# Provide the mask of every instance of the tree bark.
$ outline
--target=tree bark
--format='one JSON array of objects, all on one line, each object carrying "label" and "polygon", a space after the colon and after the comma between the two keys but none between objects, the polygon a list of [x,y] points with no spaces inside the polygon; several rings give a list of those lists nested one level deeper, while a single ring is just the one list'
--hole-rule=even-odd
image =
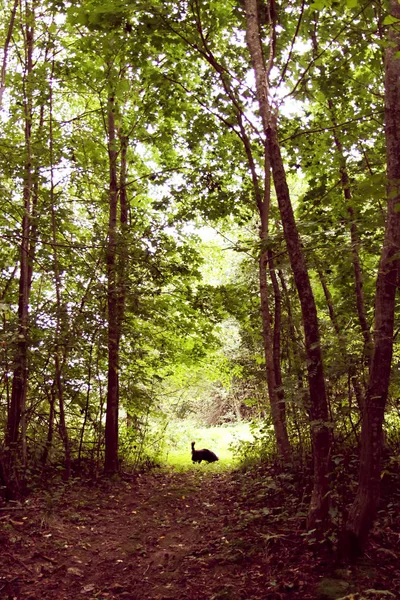
[{"label": "tree bark", "polygon": [[120,134],[120,140],[121,156],[119,190],[120,218],[120,227],[118,243],[118,281],[117,285],[118,291],[118,343],[120,343],[125,312],[126,282],[126,270],[129,254],[127,244],[128,218],[128,206],[127,189],[126,185],[127,181],[127,160],[128,138],[126,135]]},{"label": "tree bark", "polygon": [[27,22],[25,28],[26,60],[24,79],[25,147],[26,156],[24,167],[23,190],[23,199],[24,211],[21,229],[20,264],[18,312],[18,339],[13,376],[10,408],[7,425],[7,445],[16,447],[18,440],[21,415],[25,407],[27,382],[27,363],[29,324],[29,267],[31,212],[31,200],[33,180],[31,139],[32,135],[32,86],[31,77],[33,69],[33,23],[34,17],[32,13],[27,15]]},{"label": "tree bark", "polygon": [[400,35],[397,23],[400,19],[400,5],[397,0],[390,0],[389,14],[396,19],[395,25],[389,25],[388,42],[385,53],[385,125],[387,172],[387,187],[388,209],[384,239],[376,285],[375,308],[374,346],[367,392],[364,405],[362,424],[359,483],[355,499],[349,513],[345,535],[345,552],[351,556],[362,551],[375,516],[379,502],[381,471],[382,437],[382,426],[389,385],[393,346],[395,299],[398,280],[400,241],[400,63],[396,55],[400,50]]},{"label": "tree bark", "polygon": [[286,243],[302,310],[307,358],[308,379],[310,392],[310,413],[314,463],[314,482],[308,518],[308,528],[315,528],[327,518],[329,505],[329,484],[328,480],[331,443],[331,434],[322,359],[316,306],[294,216],[277,134],[276,118],[270,106],[268,92],[268,75],[262,49],[257,10],[257,0],[245,0],[245,7],[247,26],[247,41],[255,75],[257,97],[264,130],[266,137],[266,145],[271,166],[276,193],[283,226]]},{"label": "tree bark", "polygon": [[109,175],[109,218],[107,252],[107,274],[108,282],[107,295],[108,317],[108,380],[105,437],[105,473],[112,475],[118,471],[118,418],[119,396],[119,330],[117,276],[116,260],[117,254],[117,209],[118,197],[117,174],[117,159],[118,153],[116,147],[115,106],[115,99],[112,91],[108,100],[107,115],[108,135]]},{"label": "tree bark", "polygon": [[90,345],[88,370],[87,379],[86,400],[85,404],[84,415],[80,436],[78,455],[78,460],[79,466],[81,462],[85,431],[87,422],[89,417],[89,407],[91,387],[92,373],[93,352],[94,344],[95,333],[93,336],[93,339]]},{"label": "tree bark", "polygon": [[[261,247],[259,259],[259,278],[262,325],[263,331],[264,353],[266,364],[267,383],[271,409],[271,413],[277,445],[280,455],[288,459],[291,453],[291,449],[287,432],[286,424],[281,408],[281,402],[284,406],[284,398],[278,394],[278,388],[273,338],[271,326],[270,302],[267,282],[268,260],[268,251],[266,247],[268,239],[270,196],[271,188],[270,184],[271,174],[270,163],[265,153],[264,176],[264,199],[259,191],[256,197],[261,223],[260,231]],[[274,323],[274,332],[279,324]],[[256,191],[260,190],[257,184]],[[280,373],[280,364],[279,371],[278,378]],[[280,355],[278,360],[280,363]],[[254,175],[256,176],[254,168]]]},{"label": "tree bark", "polygon": [[11,39],[13,31],[16,13],[19,4],[19,0],[14,0],[13,8],[12,9],[8,29],[6,38],[3,49],[3,61],[1,70],[0,83],[0,109],[2,108],[3,102],[3,95],[6,88],[5,81],[6,83],[6,76],[7,64],[8,52]]},{"label": "tree bark", "polygon": [[267,383],[271,409],[271,413],[277,445],[280,455],[286,458],[289,458],[291,451],[286,425],[281,408],[280,399],[277,388],[274,359],[273,346],[273,337],[271,327],[271,317],[269,309],[269,297],[266,276],[268,261],[267,250],[261,252],[259,260],[260,293],[264,348],[264,353],[266,364]]},{"label": "tree bark", "polygon": [[[53,117],[53,98],[52,89],[50,83],[50,95],[49,100],[50,116],[49,129],[50,177],[51,220],[52,226],[52,240],[53,260],[54,278],[56,293],[56,318],[55,341],[54,363],[55,369],[55,381],[58,399],[60,420],[59,424],[60,434],[64,446],[65,462],[65,470],[63,476],[64,480],[69,480],[71,471],[71,455],[69,435],[65,415],[64,390],[62,379],[61,352],[60,348],[61,344],[62,329],[61,324],[61,317],[63,308],[62,303],[61,281],[57,245],[57,230],[55,209],[54,186],[54,180]],[[52,79],[54,71],[54,59],[52,65]]]},{"label": "tree bark", "polygon": [[[354,212],[352,205],[352,197],[350,185],[350,180],[347,169],[346,160],[343,151],[343,147],[335,128],[333,131],[334,140],[340,163],[340,172],[342,187],[347,209],[350,219],[350,233],[352,257],[355,285],[357,313],[363,337],[364,343],[365,363],[370,365],[372,347],[373,345],[372,338],[366,315],[364,294],[363,287],[363,277],[359,251],[360,244]],[[328,104],[333,124],[336,127],[333,110],[333,103],[329,99]]]},{"label": "tree bark", "polygon": [[[276,441],[279,453],[283,456],[288,457],[291,451],[286,425],[282,417],[280,401],[284,403],[284,398],[279,398],[274,370],[273,347],[273,342],[270,319],[270,302],[267,284],[267,266],[268,262],[266,246],[268,233],[268,216],[270,197],[270,165],[267,152],[263,153],[265,157],[264,172],[264,194],[262,192],[252,151],[251,142],[244,125],[243,111],[227,76],[227,71],[217,60],[209,46],[202,27],[199,2],[196,0],[196,23],[203,47],[199,51],[212,67],[220,76],[221,84],[232,104],[236,117],[238,130],[231,126],[242,142],[245,150],[253,186],[254,194],[261,222],[260,234],[261,244],[259,263],[260,308],[262,324],[262,331],[266,369],[268,393]],[[225,125],[228,123],[224,120]]]},{"label": "tree bark", "polygon": [[41,459],[42,467],[46,466],[49,454],[52,447],[54,430],[55,410],[56,397],[55,394],[55,387],[54,381],[50,389],[49,406],[48,429],[46,442],[43,451]]},{"label": "tree bark", "polygon": [[275,270],[273,252],[268,249],[268,259],[269,269],[274,295],[274,316],[273,339],[273,356],[275,379],[277,390],[279,409],[282,421],[286,430],[286,410],[285,397],[283,387],[281,365],[281,304],[282,298]]}]

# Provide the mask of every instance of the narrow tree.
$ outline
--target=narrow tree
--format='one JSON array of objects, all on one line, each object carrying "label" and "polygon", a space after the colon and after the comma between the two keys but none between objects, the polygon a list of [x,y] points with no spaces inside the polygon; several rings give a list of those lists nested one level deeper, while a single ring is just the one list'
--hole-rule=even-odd
[{"label": "narrow tree", "polygon": [[[215,55],[203,30],[199,0],[194,2],[196,27],[201,41],[193,46],[209,64],[219,76],[221,84],[232,107],[236,122],[235,126],[230,123],[221,115],[219,117],[224,126],[228,126],[240,139],[244,149],[252,183],[254,197],[260,221],[260,251],[258,260],[260,300],[260,307],[267,387],[273,425],[277,448],[280,455],[286,458],[290,457],[291,451],[285,416],[285,402],[281,384],[280,370],[276,371],[276,360],[281,361],[277,353],[277,329],[279,322],[275,323],[273,332],[271,325],[271,303],[267,280],[268,264],[268,239],[271,179],[271,170],[267,153],[265,153],[263,178],[259,175],[250,137],[245,126],[246,121],[245,114],[226,66],[222,64]],[[193,45],[182,33],[178,34],[191,46]]]},{"label": "narrow tree", "polygon": [[108,317],[108,381],[105,438],[105,472],[111,474],[118,472],[118,417],[119,395],[119,330],[117,276],[116,262],[117,258],[117,213],[118,197],[117,174],[117,159],[118,155],[115,119],[116,104],[115,99],[115,91],[110,87],[107,109],[107,122],[109,169],[109,216],[107,250],[107,295]]},{"label": "narrow tree", "polygon": [[[64,389],[62,378],[62,357],[61,348],[63,304],[62,299],[62,286],[57,243],[57,230],[55,201],[54,170],[54,150],[53,127],[53,95],[52,84],[50,82],[49,107],[49,143],[50,165],[50,189],[51,211],[52,243],[53,259],[54,279],[56,294],[56,318],[54,359],[55,375],[55,390],[57,391],[59,411],[59,423],[60,435],[63,441],[65,456],[65,464],[64,479],[68,480],[70,476],[71,466],[71,456],[69,435],[66,420],[65,412]],[[54,76],[54,57],[52,63],[52,75],[51,82]]]},{"label": "narrow tree", "polygon": [[[326,519],[329,507],[328,480],[331,437],[320,341],[319,329],[315,302],[297,228],[291,203],[285,170],[280,150],[277,129],[277,120],[269,100],[268,75],[263,52],[258,15],[257,0],[245,0],[245,8],[247,28],[247,42],[255,75],[257,97],[266,140],[266,147],[270,163],[283,226],[286,243],[302,310],[307,357],[308,378],[310,394],[310,415],[314,462],[314,482],[308,518],[308,527],[312,528]],[[270,44],[271,48],[270,62],[273,58],[274,24],[270,13],[269,18],[271,30]]]},{"label": "narrow tree", "polygon": [[18,339],[13,376],[10,408],[7,425],[7,446],[15,447],[18,441],[20,421],[25,407],[28,374],[27,369],[28,338],[29,330],[28,314],[29,300],[29,272],[30,236],[33,180],[32,157],[32,130],[33,108],[32,96],[33,88],[32,77],[33,67],[34,31],[34,12],[27,5],[26,10],[26,23],[24,29],[25,53],[25,62],[23,82],[24,94],[23,98],[24,114],[24,125],[25,153],[23,183],[23,214],[21,228],[19,289],[18,308]]},{"label": "narrow tree", "polygon": [[400,262],[399,254],[400,250],[400,61],[398,57],[400,49],[400,32],[398,26],[400,19],[400,5],[397,0],[390,0],[390,14],[392,23],[388,30],[388,43],[385,53],[385,127],[387,170],[387,200],[388,208],[384,240],[377,278],[375,302],[374,346],[367,392],[364,405],[362,425],[359,482],[357,493],[347,520],[344,550],[351,555],[361,552],[378,508],[380,489],[382,442],[382,428],[389,384],[392,358],[395,302]]},{"label": "narrow tree", "polygon": [[14,3],[11,12],[9,24],[7,33],[3,49],[3,61],[1,70],[0,81],[0,108],[2,108],[3,102],[3,95],[6,88],[6,78],[7,62],[9,47],[13,31],[16,13],[19,4],[19,0],[14,0]]},{"label": "narrow tree", "polygon": [[354,210],[352,203],[352,194],[350,184],[350,179],[342,144],[338,134],[336,121],[334,117],[333,104],[329,98],[328,105],[334,127],[333,132],[334,141],[338,156],[340,165],[340,172],[341,182],[347,210],[350,220],[350,232],[352,259],[354,275],[356,298],[357,313],[364,341],[364,352],[366,365],[370,365],[372,342],[372,338],[366,315],[365,300],[363,286],[363,273],[359,254],[360,242]]}]

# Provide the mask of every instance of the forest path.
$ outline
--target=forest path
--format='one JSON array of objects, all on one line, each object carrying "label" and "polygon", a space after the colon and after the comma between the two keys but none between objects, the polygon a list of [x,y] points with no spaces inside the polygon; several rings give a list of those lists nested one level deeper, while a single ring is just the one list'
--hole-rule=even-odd
[{"label": "forest path", "polygon": [[[2,541],[6,542],[0,563],[0,598],[42,600],[100,599],[165,600],[257,599],[265,597],[266,589],[270,589],[269,599],[286,597],[271,590],[271,568],[266,550],[268,539],[260,545],[261,553],[249,549],[258,543],[253,539],[254,525],[261,513],[242,506],[246,493],[241,497],[241,488],[233,474],[216,470],[213,465],[195,465],[190,470],[178,472],[170,469],[157,470],[140,476],[131,481],[113,482],[103,481],[95,487],[82,486],[79,482],[55,489],[30,500],[22,510],[3,509],[0,515],[7,534]],[[260,530],[256,536],[260,542],[265,534]],[[299,598],[313,597],[302,594]]]},{"label": "forest path", "polygon": [[[270,600],[323,598],[316,591],[317,582],[329,573],[326,561],[313,554],[302,536],[301,517],[295,515],[296,500],[280,493],[269,478],[260,479],[251,475],[219,471],[212,465],[194,465],[190,470],[178,472],[170,469],[156,470],[127,481],[101,481],[94,487],[77,482],[55,488],[30,499],[27,504],[15,510],[5,507],[0,510],[0,598],[10,600],[86,600],[123,598],[133,600]],[[340,596],[347,595],[346,581]]]}]

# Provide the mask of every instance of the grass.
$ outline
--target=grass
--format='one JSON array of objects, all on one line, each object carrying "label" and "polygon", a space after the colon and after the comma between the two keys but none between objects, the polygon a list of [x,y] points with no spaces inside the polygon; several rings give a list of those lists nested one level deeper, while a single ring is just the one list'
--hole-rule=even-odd
[{"label": "grass", "polygon": [[[192,421],[180,421],[171,423],[167,432],[168,442],[166,454],[166,462],[170,465],[178,469],[184,470],[188,468],[193,468],[193,464],[191,460],[191,442],[196,441],[196,449],[208,448],[217,454],[219,458],[219,462],[208,465],[206,467],[214,470],[229,470],[237,465],[238,461],[231,449],[230,445],[236,441],[241,440],[251,440],[252,436],[248,423],[240,423],[215,427],[201,427]],[[200,467],[204,467],[203,462]],[[198,469],[199,465],[195,465]]]}]

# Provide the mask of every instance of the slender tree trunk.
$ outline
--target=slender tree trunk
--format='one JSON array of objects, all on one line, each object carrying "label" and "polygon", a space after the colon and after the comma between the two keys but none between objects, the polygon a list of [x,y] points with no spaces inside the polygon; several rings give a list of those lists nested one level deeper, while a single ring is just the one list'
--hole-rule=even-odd
[{"label": "slender tree trunk", "polygon": [[78,461],[80,465],[83,446],[84,437],[86,425],[89,415],[89,407],[91,387],[92,369],[93,349],[94,343],[94,339],[90,345],[89,358],[89,362],[87,380],[86,401],[85,405],[84,418],[82,425],[80,437],[79,447],[78,454]]},{"label": "slender tree trunk", "polygon": [[287,247],[302,310],[307,357],[308,378],[310,393],[310,412],[314,462],[314,483],[308,517],[308,528],[314,528],[327,517],[329,505],[329,483],[328,479],[331,443],[331,433],[321,351],[316,307],[309,277],[303,254],[300,240],[295,221],[277,135],[276,118],[272,113],[268,95],[268,75],[263,55],[257,11],[257,0],[245,0],[245,7],[247,26],[247,42],[252,60],[256,83],[256,90],[266,141]]},{"label": "slender tree trunk", "polygon": [[[5,346],[4,351],[3,365],[4,381],[6,396],[6,414],[8,415],[10,411],[10,374],[9,376],[10,368],[9,353],[8,346]],[[14,281],[15,277],[18,267],[18,261],[7,281],[3,291],[0,297],[0,301],[3,302],[7,297],[8,292],[11,286]],[[4,312],[2,318],[3,329],[5,332],[7,325],[7,320],[6,315]]]},{"label": "slender tree trunk", "polygon": [[261,222],[260,234],[261,244],[261,250],[259,260],[259,274],[262,329],[268,391],[275,436],[279,453],[286,457],[291,453],[290,445],[285,421],[281,419],[280,400],[276,385],[276,379],[274,371],[273,346],[270,318],[270,304],[266,277],[268,260],[265,246],[268,234],[268,214],[270,198],[270,166],[267,152],[265,152],[264,179],[264,198],[260,187],[259,178],[253,156],[250,139],[244,125],[243,111],[227,76],[227,71],[217,60],[209,46],[202,27],[199,1],[195,2],[196,21],[203,47],[201,54],[219,75],[221,84],[232,104],[236,117],[239,130],[232,128],[238,136],[243,144],[247,158],[256,202]]},{"label": "slender tree trunk", "polygon": [[334,308],[332,297],[328,288],[326,280],[325,275],[321,268],[318,267],[317,270],[318,275],[324,294],[331,322],[340,342],[341,338],[342,340],[341,332],[337,317]]},{"label": "slender tree trunk", "polygon": [[33,180],[31,139],[32,135],[32,84],[31,79],[33,68],[33,13],[27,9],[27,21],[25,29],[26,59],[26,65],[24,77],[25,144],[25,157],[23,187],[23,197],[24,211],[22,222],[20,257],[19,297],[18,306],[18,340],[13,376],[10,409],[8,416],[7,431],[7,445],[16,447],[18,439],[21,416],[25,408],[27,381],[28,376],[27,369],[27,363],[29,324],[28,310],[29,306],[29,249],[31,218],[31,200]]},{"label": "slender tree trunk", "polygon": [[267,131],[268,146],[270,150],[275,187],[291,264],[302,310],[307,360],[308,379],[310,394],[310,413],[314,463],[314,484],[308,518],[308,528],[314,528],[319,521],[324,521],[327,516],[329,507],[329,484],[328,480],[331,444],[331,432],[320,342],[319,330],[316,307],[310,281],[304,259],[291,204],[286,178],[277,138],[277,133],[275,127],[270,127]]},{"label": "slender tree trunk", "polygon": [[[365,362],[369,367],[371,358],[372,346],[372,339],[366,315],[364,294],[363,287],[363,276],[359,252],[360,243],[354,211],[352,204],[352,196],[350,182],[350,178],[348,173],[346,159],[343,150],[343,146],[339,137],[334,111],[334,105],[331,99],[328,99],[328,106],[333,126],[333,137],[339,160],[339,169],[343,193],[345,199],[347,211],[350,218],[350,232],[352,259],[355,285],[357,314],[364,342],[364,350]],[[316,14],[312,39],[315,57],[319,55],[317,34],[318,12]],[[325,69],[322,65],[322,72],[325,76]]]},{"label": "slender tree trunk", "polygon": [[103,425],[104,407],[106,400],[104,397],[102,381],[102,375],[100,372],[100,355],[101,357],[100,341],[98,341],[96,353],[95,370],[96,368],[96,377],[98,385],[99,393],[99,412],[98,416],[97,425],[98,434],[95,452],[96,460],[95,469],[96,475],[99,471],[100,467],[100,461],[102,445],[104,441],[103,429]]},{"label": "slender tree trunk", "polygon": [[32,97],[33,93],[32,75],[33,70],[34,28],[34,11],[26,5],[24,34],[25,38],[25,69],[23,79],[23,96],[25,123],[24,127],[25,149],[25,157],[23,181],[23,204],[24,210],[21,231],[19,291],[18,298],[18,340],[15,355],[10,406],[7,422],[6,444],[8,449],[5,467],[8,489],[6,493],[10,499],[24,493],[25,481],[18,472],[18,453],[20,452],[24,463],[26,456],[26,425],[25,416],[28,375],[29,319],[30,274],[29,269],[32,190],[33,185],[32,154],[32,129],[33,107]]},{"label": "slender tree trunk", "polygon": [[113,93],[110,93],[107,110],[108,135],[109,173],[109,222],[108,231],[107,266],[108,290],[107,294],[108,314],[108,378],[105,441],[105,472],[111,475],[118,471],[118,417],[119,395],[119,318],[118,314],[119,310],[117,283],[117,204],[118,200],[117,177],[117,160],[115,114],[115,99]]},{"label": "slender tree trunk", "polygon": [[50,451],[52,447],[54,431],[55,409],[55,405],[56,399],[54,381],[50,390],[49,406],[48,429],[46,443],[43,452],[41,460],[43,467],[46,465]]},{"label": "slender tree trunk", "polygon": [[[273,340],[273,336],[271,328],[271,319],[269,294],[267,282],[268,260],[268,251],[266,247],[268,238],[270,197],[271,195],[271,173],[269,160],[267,155],[265,155],[264,174],[264,199],[259,193],[257,199],[257,203],[259,210],[261,225],[260,229],[261,247],[259,262],[259,273],[261,308],[262,323],[263,329],[264,352],[266,365],[267,382],[271,409],[271,413],[278,449],[280,454],[287,459],[291,455],[291,450],[286,425],[286,421],[282,418],[281,401],[284,405],[284,399],[278,394],[278,388]],[[275,323],[274,332],[278,325]]]},{"label": "slender tree trunk", "polygon": [[[57,244],[57,229],[55,209],[54,184],[54,171],[53,167],[54,161],[53,134],[53,116],[52,111],[53,99],[52,90],[50,87],[50,123],[49,127],[50,147],[50,188],[51,210],[52,234],[53,263],[56,294],[56,318],[55,341],[55,349],[54,358],[56,387],[58,399],[60,419],[59,428],[64,447],[65,459],[65,470],[63,476],[65,480],[69,480],[71,469],[71,456],[69,435],[65,415],[64,389],[61,372],[62,370],[60,356],[61,358],[61,317],[63,309],[62,303],[60,271]],[[52,65],[52,79],[54,70],[54,59]]]},{"label": "slender tree trunk", "polygon": [[3,102],[3,96],[6,86],[5,84],[6,80],[6,76],[8,53],[9,47],[12,35],[17,8],[18,8],[19,0],[14,0],[13,8],[12,9],[7,34],[3,48],[3,61],[1,70],[0,83],[0,109],[2,108]]},{"label": "slender tree trunk", "polygon": [[276,380],[273,347],[273,337],[271,327],[271,317],[269,309],[269,297],[266,276],[268,261],[267,250],[261,252],[259,262],[260,292],[264,347],[264,353],[266,364],[267,381],[271,410],[272,420],[278,449],[280,454],[287,459],[290,456],[291,450],[286,427],[286,423],[283,418]]},{"label": "slender tree trunk", "polygon": [[[343,147],[335,128],[333,131],[334,140],[340,163],[340,172],[342,187],[347,209],[350,219],[350,233],[353,267],[355,284],[357,312],[364,342],[364,349],[366,364],[370,365],[371,353],[373,344],[371,334],[366,315],[364,294],[363,287],[363,275],[359,253],[360,243],[354,211],[352,204],[352,195],[350,185],[350,180],[347,169],[346,160],[343,151]],[[333,125],[336,127],[336,122],[333,115],[333,103],[329,99],[328,105],[331,112]]]},{"label": "slender tree trunk", "polygon": [[388,210],[385,233],[376,286],[375,309],[374,347],[367,392],[364,407],[362,423],[359,486],[347,521],[345,538],[346,552],[352,555],[362,550],[375,516],[379,502],[381,471],[382,437],[382,427],[390,377],[393,343],[395,299],[398,280],[400,240],[400,62],[397,56],[400,50],[400,34],[397,23],[400,19],[400,5],[397,0],[390,0],[389,12],[397,21],[389,27],[389,42],[386,47],[385,58],[385,128],[388,187],[387,185]]},{"label": "slender tree trunk", "polygon": [[128,137],[124,135],[120,135],[121,160],[120,171],[119,193],[120,211],[120,225],[118,249],[118,281],[117,285],[118,291],[118,343],[120,344],[125,311],[126,283],[126,269],[129,256],[127,242],[128,220],[128,204],[126,183],[127,181],[127,159]]},{"label": "slender tree trunk", "polygon": [[278,451],[286,459],[291,455],[291,449],[286,425],[281,408],[281,401],[284,405],[284,399],[278,393],[275,369],[275,359],[271,323],[270,302],[267,281],[268,259],[268,252],[266,248],[268,236],[270,196],[271,187],[270,183],[271,173],[268,156],[265,152],[264,177],[264,196],[261,192],[249,140],[239,116],[239,124],[241,131],[241,138],[245,147],[257,205],[261,222],[260,231],[261,248],[259,259],[259,279],[261,314],[263,340],[268,392],[271,410],[271,414]]},{"label": "slender tree trunk", "polygon": [[304,388],[302,374],[304,361],[302,360],[299,349],[300,345],[300,336],[296,330],[289,292],[286,283],[284,276],[281,270],[279,270],[278,274],[282,290],[288,318],[288,328],[290,344],[292,351],[294,368],[299,380],[299,387]]},{"label": "slender tree trunk", "polygon": [[338,342],[342,358],[346,360],[348,365],[348,373],[356,398],[360,413],[362,412],[363,406],[364,394],[359,379],[357,366],[351,356],[349,356],[347,350],[333,305],[333,300],[326,282],[325,275],[319,267],[317,271],[324,293],[331,321],[338,338]]},{"label": "slender tree trunk", "polygon": [[281,365],[281,294],[275,270],[273,252],[269,249],[268,254],[269,271],[274,293],[274,317],[273,340],[273,360],[274,364],[275,380],[277,388],[280,415],[286,430],[286,407],[283,387]]}]

